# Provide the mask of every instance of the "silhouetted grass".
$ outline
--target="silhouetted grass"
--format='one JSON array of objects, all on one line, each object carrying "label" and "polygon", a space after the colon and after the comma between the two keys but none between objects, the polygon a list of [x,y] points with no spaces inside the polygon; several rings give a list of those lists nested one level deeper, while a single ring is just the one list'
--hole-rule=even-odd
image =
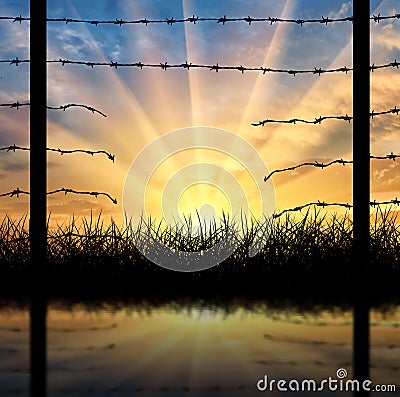
[{"label": "silhouetted grass", "polygon": [[[159,293],[159,289],[177,289],[184,294],[202,293],[206,289],[215,293],[228,288],[233,294],[250,293],[255,296],[260,296],[270,290],[283,295],[296,291],[301,294],[330,292],[348,294],[355,282],[351,280],[352,256],[352,221],[348,214],[327,214],[316,210],[306,212],[300,219],[288,214],[284,217],[260,222],[243,219],[237,221],[224,217],[218,222],[209,222],[196,229],[194,219],[186,218],[184,223],[170,227],[150,219],[134,229],[131,225],[120,227],[113,221],[106,223],[102,216],[84,218],[79,221],[73,217],[70,221],[48,231],[48,272],[51,288],[58,289],[95,291],[115,288]],[[379,209],[371,218],[370,272],[371,290],[378,294],[392,291],[397,294],[400,277],[400,228],[397,212]],[[164,255],[166,251],[157,252],[156,238],[173,250],[188,251],[206,250],[226,236],[228,242],[238,244],[235,252],[221,264],[201,272],[189,273],[174,272],[160,267],[148,260],[140,251],[153,250],[154,254]],[[29,281],[29,242],[26,216],[16,221],[6,216],[0,224],[0,276],[4,286],[9,279]],[[249,257],[249,249],[254,241],[262,247],[255,256]]]}]

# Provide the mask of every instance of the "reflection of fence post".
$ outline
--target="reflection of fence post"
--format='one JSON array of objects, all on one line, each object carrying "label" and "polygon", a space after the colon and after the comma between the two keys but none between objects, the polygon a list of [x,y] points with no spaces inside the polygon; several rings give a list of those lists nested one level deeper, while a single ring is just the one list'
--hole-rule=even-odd
[{"label": "reflection of fence post", "polygon": [[30,343],[30,377],[31,397],[46,397],[46,391],[46,292],[47,236],[46,226],[47,210],[46,194],[47,186],[47,164],[46,160],[47,130],[46,108],[47,96],[47,67],[46,60],[47,54],[46,21],[47,7],[46,0],[30,0],[30,7],[30,95],[31,99],[30,116],[30,221],[29,225],[31,257],[31,278]]},{"label": "reflection of fence post", "polygon": [[[354,0],[353,7],[354,24],[353,29],[353,112],[354,117],[353,132],[353,200],[354,208],[353,212],[354,238],[353,258],[352,262],[353,270],[354,308],[353,351],[354,379],[363,380],[369,379],[369,305],[368,301],[369,293],[368,289],[369,279],[368,275],[369,259],[370,185],[370,60],[370,6],[369,1],[361,0]],[[360,391],[355,395],[366,396],[368,392]]]}]

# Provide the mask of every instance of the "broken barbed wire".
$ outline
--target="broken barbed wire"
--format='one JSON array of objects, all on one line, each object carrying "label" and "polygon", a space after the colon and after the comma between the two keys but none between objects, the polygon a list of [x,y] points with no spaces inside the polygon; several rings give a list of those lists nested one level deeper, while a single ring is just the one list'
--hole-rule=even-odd
[{"label": "broken barbed wire", "polygon": [[[73,189],[67,188],[61,188],[45,193],[48,195],[52,195],[58,193],[62,193],[66,194],[71,193],[79,195],[87,195],[94,196],[98,199],[98,196],[105,196],[111,200],[115,205],[117,204],[117,200],[108,194],[108,193],[92,191],[77,191]],[[12,191],[5,193],[0,194],[0,197],[20,197],[18,196],[22,194],[25,195],[30,195],[30,192],[22,190],[20,190],[18,186],[17,188]]]},{"label": "broken barbed wire", "polygon": [[[99,154],[103,154],[107,156],[107,158],[111,160],[113,163],[115,160],[115,155],[112,154],[103,150],[99,150],[95,151],[83,149],[64,150],[59,148],[46,148],[47,151],[55,152],[60,154],[60,155],[76,153],[83,153],[91,155]],[[25,151],[30,151],[30,149],[31,148],[18,146],[14,144],[13,145],[2,147],[1,146],[0,151],[15,152],[18,150]]]},{"label": "broken barbed wire", "polygon": [[[311,166],[322,169],[331,166],[335,164],[341,164],[344,166],[347,164],[353,164],[353,160],[336,159],[327,163],[320,162],[316,161],[312,162],[307,162],[303,163],[293,166],[281,169],[277,169],[273,171],[268,175],[264,177],[264,182],[267,182],[274,174],[288,171],[292,171],[305,166]],[[393,154],[393,152],[384,156],[378,156],[370,155],[370,159],[374,159],[385,160],[390,159],[394,161],[398,158],[400,158],[400,155]]]},{"label": "broken barbed wire", "polygon": [[268,175],[264,177],[264,182],[267,182],[274,174],[288,171],[292,171],[306,166],[311,166],[323,169],[324,168],[331,166],[335,164],[340,164],[344,165],[353,163],[353,161],[345,160],[341,159],[337,159],[327,163],[319,162],[318,161],[312,162],[307,162],[299,164],[294,166],[281,169],[277,169],[273,171]]},{"label": "broken barbed wire", "polygon": [[[300,18],[292,19],[294,18],[264,17],[251,17],[251,16],[235,18],[230,18],[225,15],[222,17],[200,17],[193,14],[191,17],[174,19],[174,17],[162,19],[149,19],[145,18],[130,20],[129,19],[117,18],[108,20],[90,19],[62,18],[46,18],[46,22],[59,22],[67,24],[72,23],[82,23],[96,26],[103,25],[115,25],[120,27],[124,25],[143,25],[147,26],[150,24],[165,24],[172,26],[177,23],[191,23],[195,26],[197,22],[215,22],[219,24],[224,25],[229,22],[246,22],[249,26],[253,23],[267,22],[270,26],[276,23],[292,23],[301,26],[305,24],[313,23],[322,24],[326,26],[331,23],[344,22],[353,22],[353,16],[349,16],[338,18],[325,17],[308,19]],[[380,21],[392,19],[400,19],[400,14],[396,13],[392,15],[372,15],[369,19],[376,23],[380,23]],[[18,17],[6,16],[0,16],[0,20],[5,20],[22,23],[24,21],[30,21],[30,17],[24,17],[20,14]]]},{"label": "broken barbed wire", "polygon": [[[322,208],[334,206],[343,207],[349,210],[353,208],[353,205],[346,203],[329,203],[322,201],[316,201],[318,202],[313,202],[292,208],[286,209],[278,213],[273,214],[272,218],[277,218],[281,216],[286,213],[293,212],[299,212],[305,208],[310,207],[322,207]],[[396,198],[388,201],[383,201],[379,202],[375,200],[369,203],[371,207],[378,207],[382,205],[400,205],[400,201]]]},{"label": "broken barbed wire", "polygon": [[[71,103],[69,104],[57,106],[46,106],[47,109],[52,110],[61,110],[65,111],[69,108],[75,107],[87,109],[93,113],[97,113],[103,116],[103,117],[107,117],[107,115],[93,107],[87,105]],[[4,103],[0,104],[0,107],[6,107],[16,109],[18,109],[25,106],[30,106],[30,102],[21,103],[18,101],[11,103]]]},{"label": "broken barbed wire", "polygon": [[[295,124],[297,123],[316,124],[321,124],[323,121],[331,119],[343,120],[350,123],[354,117],[346,115],[334,116],[321,116],[312,120],[308,120],[304,119],[294,118],[286,120],[282,120],[266,119],[250,125],[254,126],[264,126],[269,123]],[[394,114],[399,115],[400,109],[395,106],[395,107],[385,111],[377,112],[373,110],[369,113],[371,120],[376,116],[384,115],[389,114]]]}]

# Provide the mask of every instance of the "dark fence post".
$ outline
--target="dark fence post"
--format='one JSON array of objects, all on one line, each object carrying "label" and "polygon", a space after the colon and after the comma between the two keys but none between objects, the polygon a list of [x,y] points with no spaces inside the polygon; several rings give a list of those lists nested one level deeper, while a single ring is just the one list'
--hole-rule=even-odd
[{"label": "dark fence post", "polygon": [[46,291],[47,241],[47,232],[46,228],[47,214],[47,202],[46,198],[47,182],[47,161],[46,157],[47,135],[47,119],[46,114],[47,92],[47,40],[46,23],[47,7],[46,0],[30,0],[30,101],[30,222],[29,227],[31,258],[31,297],[30,320],[30,389],[31,397],[46,397],[47,393],[46,354]]},{"label": "dark fence post", "polygon": [[[369,368],[370,364],[369,349],[369,279],[368,275],[369,269],[370,210],[370,84],[370,0],[353,0],[353,14],[354,18],[353,29],[353,113],[354,117],[353,132],[353,205],[354,244],[352,265],[353,269],[354,318],[353,333],[353,365],[354,379],[361,381],[369,379]],[[354,395],[361,396],[368,396],[368,392],[361,390]]]}]

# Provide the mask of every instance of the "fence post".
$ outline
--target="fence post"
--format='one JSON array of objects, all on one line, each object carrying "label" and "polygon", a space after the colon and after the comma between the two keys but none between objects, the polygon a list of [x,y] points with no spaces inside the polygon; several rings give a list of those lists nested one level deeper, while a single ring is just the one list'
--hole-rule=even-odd
[{"label": "fence post", "polygon": [[[369,270],[370,208],[370,67],[370,0],[353,0],[353,69],[353,114],[354,118],[353,131],[353,216],[353,234],[354,242],[352,263],[353,269],[354,321],[353,330],[353,365],[354,379],[361,381],[369,379],[369,367],[370,363],[369,350],[369,279],[368,274]],[[368,392],[361,390],[354,395],[361,396],[368,396]]]},{"label": "fence post", "polygon": [[29,227],[31,262],[31,296],[30,319],[30,397],[46,397],[47,393],[46,352],[46,296],[47,234],[46,226],[47,216],[47,202],[46,198],[47,182],[47,161],[46,157],[47,135],[47,119],[46,114],[47,92],[47,48],[46,25],[47,5],[46,0],[30,0],[30,129],[30,222]]}]

